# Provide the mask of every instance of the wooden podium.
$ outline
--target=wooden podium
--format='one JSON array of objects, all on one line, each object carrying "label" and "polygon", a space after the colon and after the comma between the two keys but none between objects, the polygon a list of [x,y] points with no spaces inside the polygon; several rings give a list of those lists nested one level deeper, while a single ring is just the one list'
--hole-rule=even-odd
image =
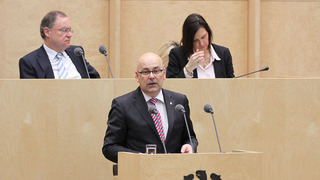
[{"label": "wooden podium", "polygon": [[263,180],[262,169],[262,153],[249,151],[238,150],[237,151],[222,153],[207,153],[185,154],[137,154],[120,152],[118,162],[118,180],[183,180],[185,176],[194,176],[193,180],[199,179],[195,174],[204,174],[208,177],[203,179],[211,180],[210,176],[220,176],[221,179],[226,180]]}]

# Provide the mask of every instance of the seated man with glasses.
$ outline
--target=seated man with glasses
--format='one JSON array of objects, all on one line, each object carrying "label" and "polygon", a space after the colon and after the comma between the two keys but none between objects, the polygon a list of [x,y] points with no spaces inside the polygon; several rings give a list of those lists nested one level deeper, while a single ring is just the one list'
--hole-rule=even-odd
[{"label": "seated man with glasses", "polygon": [[62,79],[71,79],[94,78],[100,78],[99,73],[85,60],[83,60],[81,56],[77,56],[74,52],[74,48],[80,48],[83,52],[83,48],[79,46],[70,46],[71,37],[73,32],[71,28],[70,21],[66,14],[62,12],[58,11],[51,11],[42,19],[40,27],[40,32],[41,36],[44,41],[43,45],[38,49],[28,54],[20,59],[19,64],[20,78],[38,78],[45,79],[43,78]]},{"label": "seated man with glasses", "polygon": [[[146,144],[157,144],[156,153],[192,153],[196,152],[198,143],[196,137],[190,117],[190,112],[187,97],[182,94],[161,88],[166,77],[165,69],[161,58],[157,55],[153,53],[145,53],[139,58],[135,74],[136,80],[140,85],[136,90],[116,98],[112,102],[112,106],[108,117],[107,128],[104,140],[102,151],[105,157],[109,160],[114,162],[118,162],[118,152],[146,153]],[[179,104],[185,108],[185,114],[188,126],[186,125],[183,114],[176,112],[175,107]],[[188,128],[190,133],[190,139],[188,133]],[[150,107],[154,109],[151,112]]]}]

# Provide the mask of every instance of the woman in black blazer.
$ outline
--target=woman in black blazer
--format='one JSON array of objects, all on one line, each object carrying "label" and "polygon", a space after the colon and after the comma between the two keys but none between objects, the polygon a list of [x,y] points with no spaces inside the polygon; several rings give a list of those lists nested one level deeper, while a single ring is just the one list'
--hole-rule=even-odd
[{"label": "woman in black blazer", "polygon": [[169,54],[169,61],[166,76],[169,78],[234,78],[234,73],[231,54],[228,48],[211,43],[212,39],[212,32],[209,26],[205,20],[201,15],[197,14],[191,14],[185,19],[183,26],[183,30],[182,39],[180,43],[182,45],[172,49]]}]

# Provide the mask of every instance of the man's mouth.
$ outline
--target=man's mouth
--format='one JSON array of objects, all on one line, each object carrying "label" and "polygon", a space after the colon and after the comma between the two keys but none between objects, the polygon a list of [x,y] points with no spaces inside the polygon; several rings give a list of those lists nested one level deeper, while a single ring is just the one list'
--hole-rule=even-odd
[{"label": "man's mouth", "polygon": [[147,84],[149,85],[148,86],[156,85],[158,83],[152,82]]}]

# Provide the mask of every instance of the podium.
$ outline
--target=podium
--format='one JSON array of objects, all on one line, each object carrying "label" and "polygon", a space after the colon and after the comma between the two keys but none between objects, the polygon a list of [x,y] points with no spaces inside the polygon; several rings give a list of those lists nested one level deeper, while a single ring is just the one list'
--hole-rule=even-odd
[{"label": "podium", "polygon": [[[262,153],[250,151],[237,150],[237,151],[222,153],[207,153],[185,154],[139,154],[120,152],[118,160],[118,175],[117,180],[172,180],[181,180],[189,178],[189,179],[206,179],[210,180],[211,178],[218,179],[228,180],[238,180],[242,179],[249,180],[263,180],[262,163]],[[202,178],[197,177],[202,176]]]}]

